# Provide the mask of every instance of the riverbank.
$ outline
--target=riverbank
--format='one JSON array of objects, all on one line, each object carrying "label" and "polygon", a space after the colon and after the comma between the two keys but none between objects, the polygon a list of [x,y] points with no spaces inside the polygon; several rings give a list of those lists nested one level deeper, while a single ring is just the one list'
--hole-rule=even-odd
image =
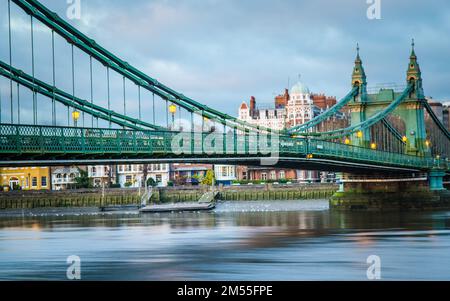
[{"label": "riverbank", "polygon": [[[140,203],[141,196],[144,192],[144,189],[108,189],[103,190],[99,189],[84,189],[82,190],[50,191],[20,191],[4,192],[0,193],[0,210],[13,209],[51,208],[70,207],[96,207],[112,205],[131,205]],[[232,201],[241,200],[245,201],[268,200],[294,200],[325,199],[329,198],[337,191],[338,187],[332,184],[293,184],[277,185],[268,184],[264,185],[252,185],[217,187],[219,192],[218,199],[226,201]],[[196,202],[210,187],[199,186],[197,187],[175,187],[155,188],[154,192],[151,199],[152,203],[161,203]]]}]

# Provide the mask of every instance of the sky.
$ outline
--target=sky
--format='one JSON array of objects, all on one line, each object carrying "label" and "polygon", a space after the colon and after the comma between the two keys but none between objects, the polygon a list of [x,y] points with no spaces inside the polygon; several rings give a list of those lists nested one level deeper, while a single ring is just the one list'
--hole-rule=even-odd
[{"label": "sky", "polygon": [[[81,0],[81,19],[68,20],[73,25],[124,60],[177,91],[219,110],[235,115],[241,102],[255,96],[258,103],[269,103],[289,85],[294,84],[299,78],[315,93],[323,93],[341,98],[350,90],[350,79],[356,52],[356,43],[360,43],[361,55],[370,86],[382,83],[404,84],[411,46],[411,38],[415,38],[416,52],[422,71],[425,94],[441,101],[450,101],[450,3],[445,0],[380,0],[380,19],[369,19],[366,14],[372,0],[316,0],[312,1],[286,0]],[[29,39],[29,18],[18,7],[13,7],[13,65],[30,73]],[[49,63],[49,31],[38,21],[35,30],[35,51],[39,65],[35,71],[39,77],[51,82],[51,69]],[[62,41],[57,41],[58,52],[58,86],[71,92],[72,86],[68,78],[70,48]],[[8,62],[7,0],[0,0],[0,59]],[[88,66],[86,57],[76,51],[77,61],[77,95],[89,97],[87,77]],[[66,11],[69,5],[66,0],[40,0],[49,8],[67,19]],[[96,91],[100,103],[105,105],[105,88],[101,81],[105,71],[99,66],[95,66],[94,73],[98,77]],[[120,76],[113,86],[113,107],[122,110]],[[3,102],[2,113],[5,119],[8,109],[7,101],[9,85],[4,79],[0,84]],[[130,85],[127,97],[136,98],[136,90]],[[136,114],[136,104],[130,103],[128,110]],[[150,106],[147,97],[145,106]]]}]

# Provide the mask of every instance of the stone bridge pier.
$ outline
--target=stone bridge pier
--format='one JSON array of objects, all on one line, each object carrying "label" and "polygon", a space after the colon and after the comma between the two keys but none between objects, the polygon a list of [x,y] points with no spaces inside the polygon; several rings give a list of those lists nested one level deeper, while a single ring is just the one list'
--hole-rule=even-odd
[{"label": "stone bridge pier", "polygon": [[342,173],[338,174],[340,186],[339,190],[330,198],[330,209],[335,210],[421,210],[444,209],[450,208],[450,192],[444,188],[444,182],[445,172],[440,170],[433,170],[427,173],[416,173],[397,175],[374,174],[366,175],[357,175]]}]

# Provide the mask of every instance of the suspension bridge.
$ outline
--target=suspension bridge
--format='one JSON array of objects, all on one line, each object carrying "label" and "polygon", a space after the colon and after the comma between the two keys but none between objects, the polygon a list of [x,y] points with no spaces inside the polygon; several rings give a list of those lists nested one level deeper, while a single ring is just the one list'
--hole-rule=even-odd
[{"label": "suspension bridge", "polygon": [[[420,68],[413,43],[405,79],[406,86],[400,88],[381,88],[377,91],[368,93],[366,76],[358,47],[351,80],[350,92],[335,105],[320,115],[303,124],[280,131],[253,125],[214,109],[184,95],[156,80],[120,58],[80,31],[36,0],[3,0],[7,9],[8,36],[1,45],[7,47],[8,59],[0,62],[0,74],[8,83],[0,102],[0,166],[37,166],[79,164],[174,162],[241,164],[246,165],[271,164],[280,167],[342,172],[353,174],[375,174],[388,177],[410,174],[426,174],[431,189],[443,190],[443,179],[449,172],[450,134],[425,99]],[[14,42],[25,37],[15,37],[12,25],[13,18],[21,18],[29,24],[28,47],[19,51],[13,50]],[[345,124],[335,122],[336,114],[348,114]],[[19,68],[16,61],[30,61],[29,65]],[[178,126],[175,122],[175,116],[186,121]]]}]

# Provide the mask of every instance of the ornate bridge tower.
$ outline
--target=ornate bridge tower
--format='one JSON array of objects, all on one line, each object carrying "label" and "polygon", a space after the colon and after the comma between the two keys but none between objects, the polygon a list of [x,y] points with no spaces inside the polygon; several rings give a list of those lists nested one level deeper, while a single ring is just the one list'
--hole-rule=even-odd
[{"label": "ornate bridge tower", "polygon": [[[406,84],[414,86],[409,94],[398,106],[392,113],[393,120],[390,121],[399,123],[399,132],[403,137],[405,144],[406,142],[405,152],[412,155],[425,156],[429,154],[425,124],[424,105],[425,99],[423,90],[421,73],[414,47],[414,40],[407,72]],[[395,91],[391,88],[381,88],[376,94],[368,94],[366,76],[360,56],[358,46],[357,51],[357,55],[352,75],[352,87],[358,87],[358,93],[349,104],[351,115],[351,125],[353,126],[363,122],[374,115],[383,110],[403,94]],[[372,143],[371,130],[368,128],[355,133],[351,139],[353,145],[369,148]]]},{"label": "ornate bridge tower", "polygon": [[[352,125],[360,123],[366,120],[367,116],[366,114],[367,100],[367,83],[366,76],[362,61],[360,57],[359,49],[359,44],[357,44],[357,55],[356,57],[352,75],[352,87],[358,87],[358,93],[353,99],[350,103],[351,113],[351,121]],[[354,145],[365,147],[369,147],[370,143],[370,130],[364,130],[353,135],[352,140]]]},{"label": "ornate bridge tower", "polygon": [[413,85],[413,89],[409,95],[395,112],[405,123],[406,127],[406,131],[405,135],[407,138],[407,153],[413,155],[425,156],[431,154],[427,144],[427,136],[425,124],[424,102],[426,102],[422,85],[422,80],[420,67],[417,60],[414,47],[414,40],[412,40],[412,48],[407,73],[407,84]]}]

